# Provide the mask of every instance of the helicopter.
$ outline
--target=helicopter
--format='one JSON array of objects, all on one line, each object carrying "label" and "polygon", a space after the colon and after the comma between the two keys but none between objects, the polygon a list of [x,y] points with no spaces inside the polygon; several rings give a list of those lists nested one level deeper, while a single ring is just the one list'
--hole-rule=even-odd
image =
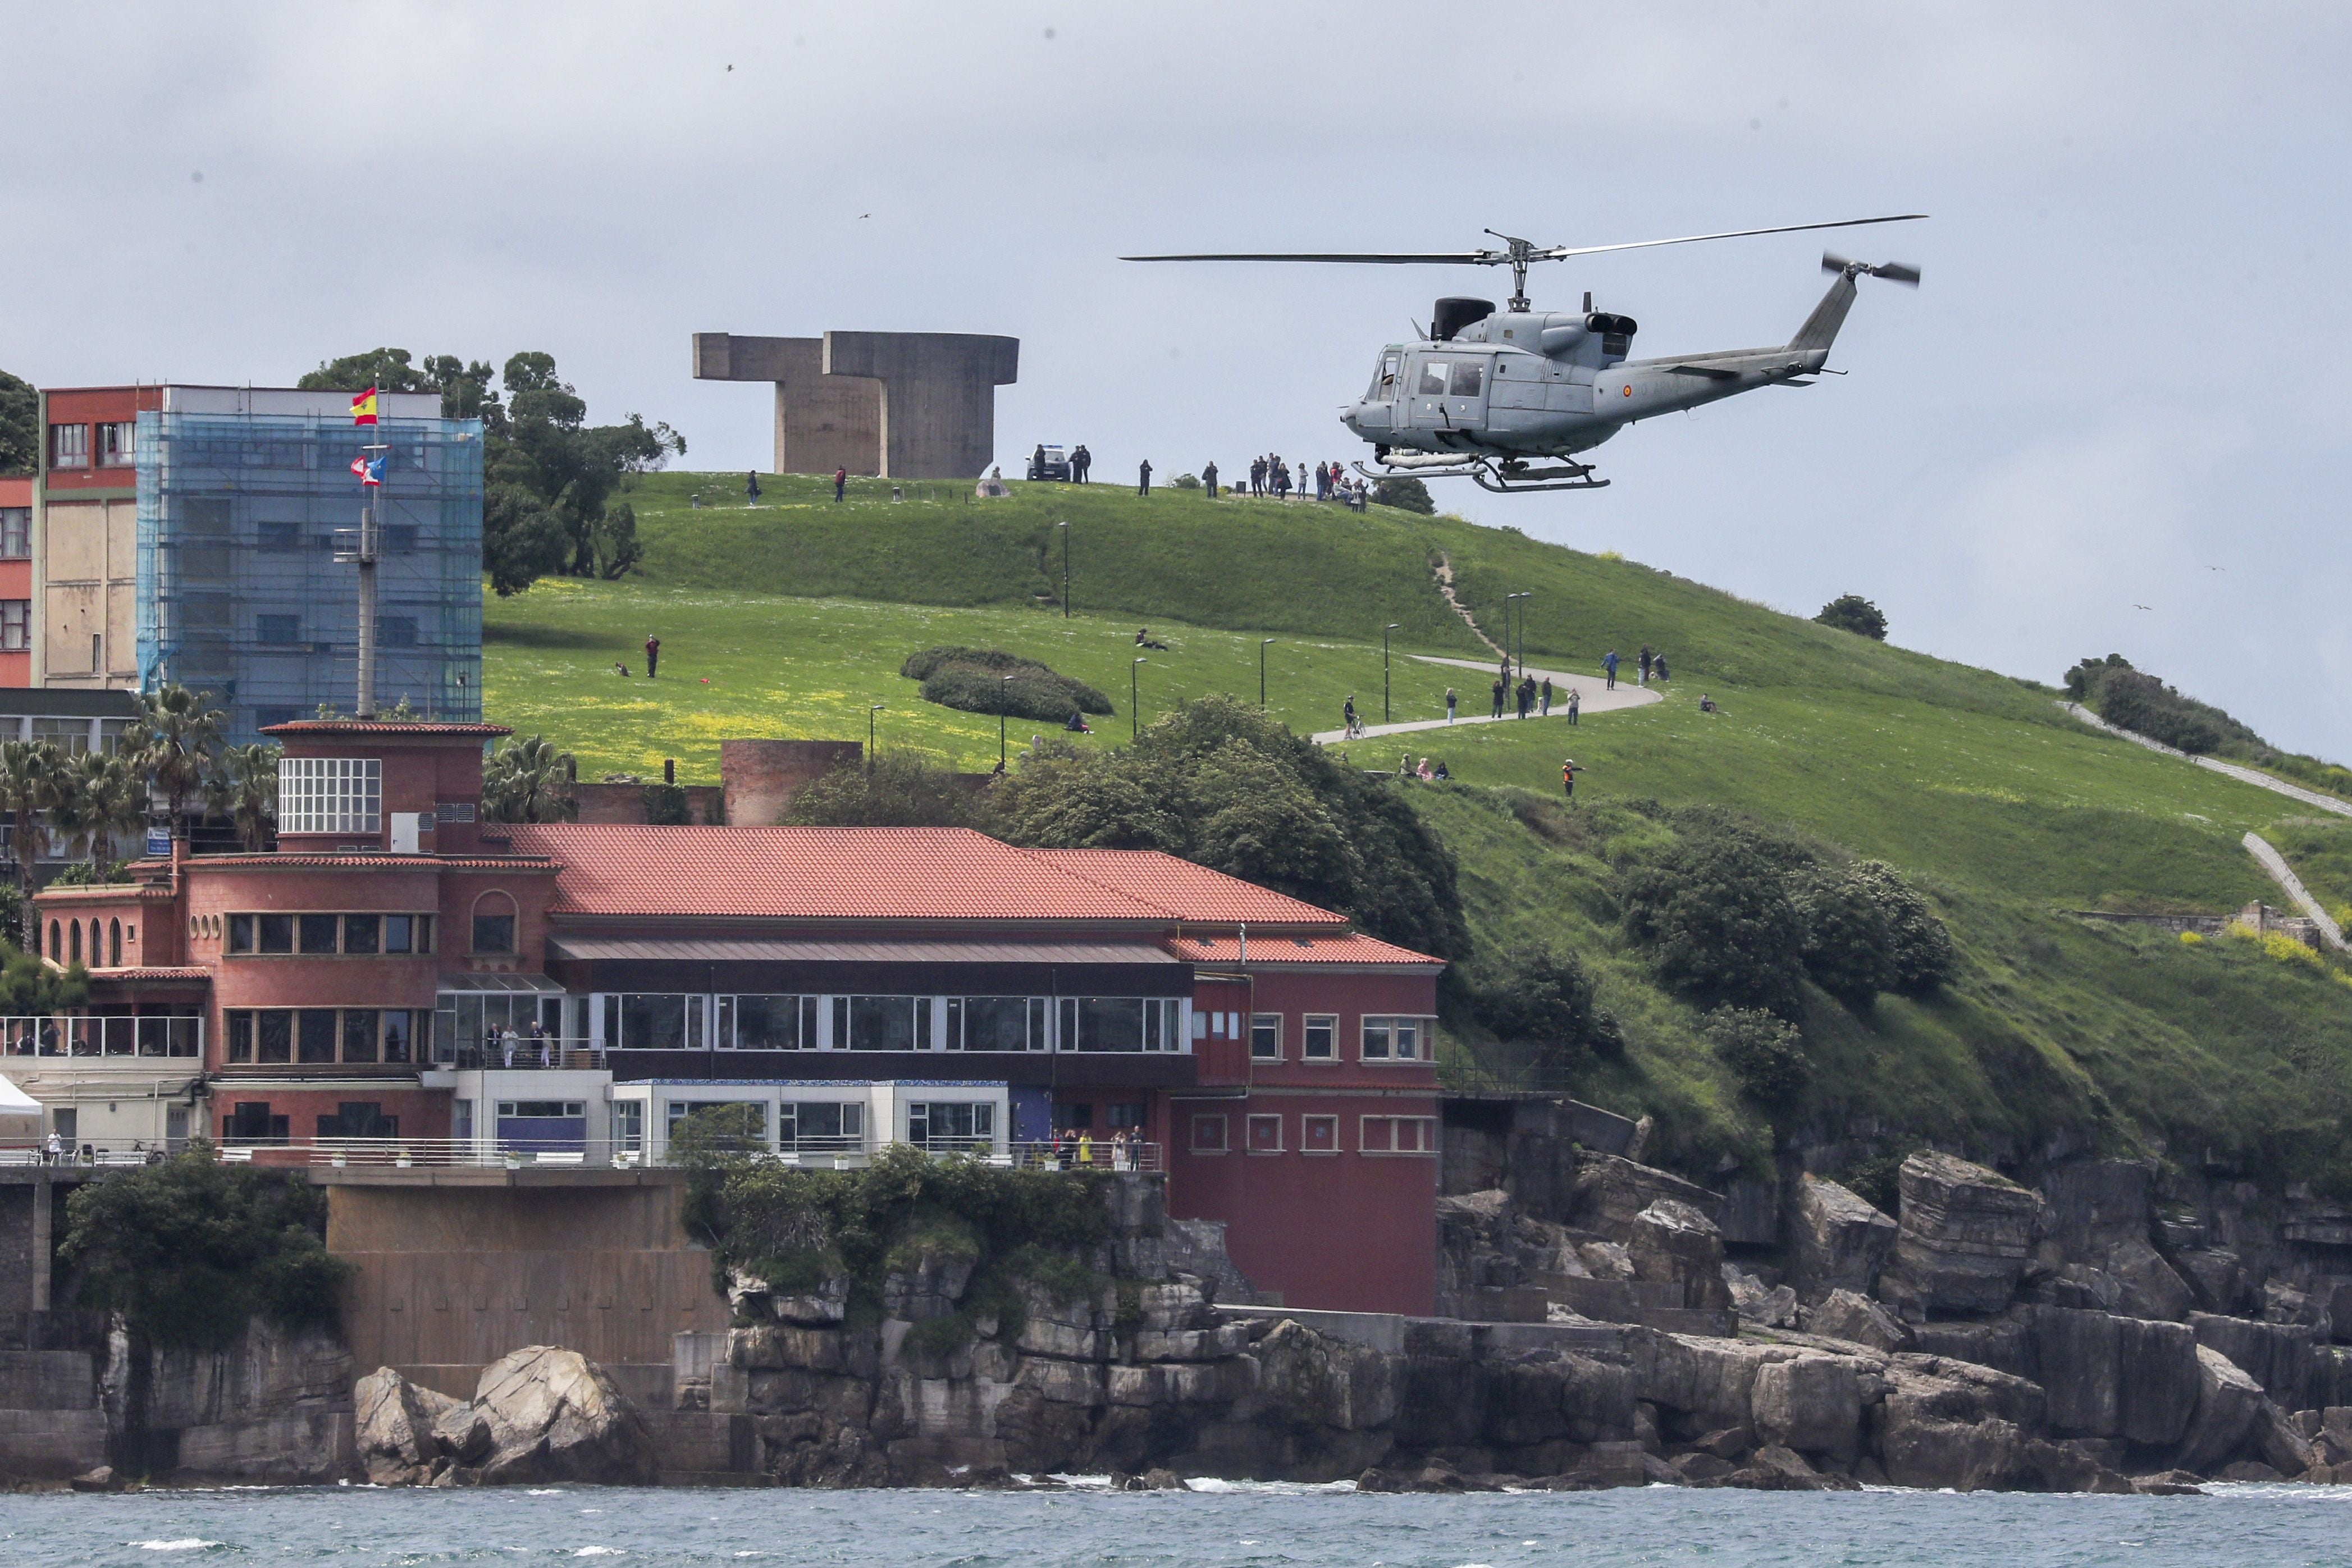
[{"label": "helicopter", "polygon": [[1768,386],[1811,386],[1826,370],[1828,352],[1857,294],[1856,277],[1867,276],[1916,287],[1919,268],[1896,262],[1868,264],[1825,252],[1822,266],[1837,278],[1789,343],[1634,361],[1628,356],[1639,325],[1629,316],[1596,310],[1590,291],[1578,312],[1535,311],[1526,292],[1532,264],[1596,254],[1766,235],[1916,221],[1928,214],[1908,214],[1578,247],[1544,246],[1487,228],[1505,246],[1455,254],[1227,253],[1124,256],[1137,262],[1246,261],[1337,264],[1508,266],[1514,292],[1499,314],[1491,299],[1442,297],[1419,340],[1385,346],[1365,394],[1341,413],[1340,423],[1373,445],[1373,465],[1353,465],[1364,477],[1469,478],[1489,491],[1504,494],[1605,487],[1591,465],[1575,459],[1638,421]]}]

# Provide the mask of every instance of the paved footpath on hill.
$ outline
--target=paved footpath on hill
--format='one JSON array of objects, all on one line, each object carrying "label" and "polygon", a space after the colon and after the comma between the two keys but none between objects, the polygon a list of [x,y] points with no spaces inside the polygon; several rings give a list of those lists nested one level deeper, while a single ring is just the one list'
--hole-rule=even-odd
[{"label": "paved footpath on hill", "polygon": [[2060,706],[2085,724],[2161,754],[2186,760],[2197,766],[2285,796],[2332,813],[2352,816],[2352,802],[2300,787],[2257,769],[2182,751],[2147,737],[2110,723],[2078,703],[2061,701]]},{"label": "paved footpath on hill", "polygon": [[[1527,665],[1524,673],[1540,682],[1548,676],[1554,685],[1554,705],[1547,721],[1565,727],[1566,694],[1572,687],[1581,692],[1580,716],[1638,706],[1663,700],[1662,690],[1637,685],[1633,678],[1633,662],[1628,659],[1621,667],[1620,680],[1614,691],[1607,689],[1606,675],[1599,672],[1573,673]],[[1407,655],[1417,662],[1456,667],[1479,674],[1477,682],[1458,684],[1458,716],[1451,725],[1444,718],[1366,726],[1357,739],[1400,734],[1465,727],[1474,725],[1519,722],[1510,707],[1503,719],[1491,718],[1491,684],[1501,663],[1426,655]],[[1337,744],[1349,739],[1342,729],[1314,733],[1311,739],[1319,744]],[[1532,714],[1527,722],[1544,722]]]}]

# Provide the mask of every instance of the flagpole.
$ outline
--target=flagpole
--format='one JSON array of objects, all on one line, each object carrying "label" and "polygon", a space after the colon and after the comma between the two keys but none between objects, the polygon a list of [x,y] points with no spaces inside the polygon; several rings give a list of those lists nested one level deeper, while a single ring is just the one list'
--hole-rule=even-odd
[{"label": "flagpole", "polygon": [[[362,456],[362,503],[356,549],[352,558],[357,565],[359,587],[355,718],[366,720],[375,717],[376,613],[376,570],[383,468],[373,469],[375,484],[369,484],[368,458]],[[372,386],[368,392],[369,420],[379,435],[382,430],[381,391]],[[388,455],[389,444],[379,442],[363,444],[362,454]],[[379,455],[375,461],[380,466],[385,460]]]}]

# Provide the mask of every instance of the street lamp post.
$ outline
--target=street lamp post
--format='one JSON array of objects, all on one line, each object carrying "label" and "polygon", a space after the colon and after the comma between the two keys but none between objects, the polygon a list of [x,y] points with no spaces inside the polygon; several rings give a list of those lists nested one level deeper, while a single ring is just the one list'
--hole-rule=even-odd
[{"label": "street lamp post", "polygon": [[998,773],[1003,774],[1006,764],[1006,717],[1009,695],[1006,689],[1012,680],[1016,677],[1009,675],[1000,676],[1000,757]]},{"label": "street lamp post", "polygon": [[1391,718],[1390,634],[1400,628],[1401,623],[1389,623],[1383,630],[1383,723],[1389,723]]},{"label": "street lamp post", "polygon": [[[1525,673],[1526,632],[1526,611],[1528,606],[1522,601],[1518,622],[1518,661],[1523,677]],[[1525,591],[1519,596],[1523,601],[1533,597],[1533,591]]]},{"label": "street lamp post", "polygon": [[1141,656],[1132,660],[1130,670],[1130,704],[1131,742],[1139,737],[1139,667],[1147,660]]},{"label": "street lamp post", "polygon": [[1262,641],[1260,647],[1260,705],[1262,711],[1266,706],[1266,649],[1271,646],[1275,639],[1266,639]]},{"label": "street lamp post", "polygon": [[1061,533],[1063,562],[1063,589],[1062,599],[1066,621],[1070,617],[1070,541],[1069,524],[1066,519],[1057,524]]},{"label": "street lamp post", "polygon": [[866,768],[870,774],[873,768],[875,749],[875,715],[883,709],[885,705],[874,704],[869,706],[869,736],[866,752]]},{"label": "street lamp post", "polygon": [[1524,668],[1519,664],[1517,655],[1517,640],[1516,633],[1517,615],[1519,608],[1517,601],[1528,596],[1523,593],[1510,593],[1506,596],[1505,660],[1508,679],[1514,683],[1524,675]]}]

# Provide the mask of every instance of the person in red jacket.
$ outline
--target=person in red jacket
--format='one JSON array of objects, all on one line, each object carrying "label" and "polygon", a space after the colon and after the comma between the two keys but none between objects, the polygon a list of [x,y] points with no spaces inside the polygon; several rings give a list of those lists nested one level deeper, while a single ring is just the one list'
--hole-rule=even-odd
[{"label": "person in red jacket", "polygon": [[845,466],[837,468],[834,478],[836,504],[844,499],[846,477]]}]

